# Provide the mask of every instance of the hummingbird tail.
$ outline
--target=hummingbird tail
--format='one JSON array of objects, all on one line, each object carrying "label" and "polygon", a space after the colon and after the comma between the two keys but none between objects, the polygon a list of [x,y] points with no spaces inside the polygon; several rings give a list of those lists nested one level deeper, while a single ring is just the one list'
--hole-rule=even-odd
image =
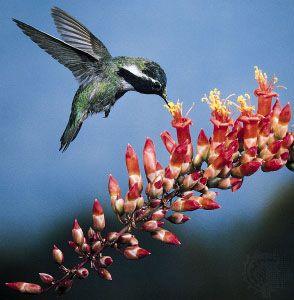
[{"label": "hummingbird tail", "polygon": [[60,140],[61,144],[59,150],[60,151],[64,152],[69,146],[71,142],[75,139],[78,133],[79,132],[84,120],[86,119],[87,115],[80,116],[79,118],[73,117],[71,114],[71,116],[64,132]]}]

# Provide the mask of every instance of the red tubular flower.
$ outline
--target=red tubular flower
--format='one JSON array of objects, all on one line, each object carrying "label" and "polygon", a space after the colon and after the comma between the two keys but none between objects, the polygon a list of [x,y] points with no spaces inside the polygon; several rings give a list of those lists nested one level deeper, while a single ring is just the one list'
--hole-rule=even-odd
[{"label": "red tubular flower", "polygon": [[220,208],[220,205],[213,200],[209,198],[203,197],[199,197],[198,201],[201,206],[201,208],[205,209],[206,210],[212,210]]},{"label": "red tubular flower", "polygon": [[92,213],[93,225],[93,229],[100,232],[101,231],[105,228],[105,218],[104,214],[103,209],[98,199],[95,199],[94,201]]},{"label": "red tubular flower", "polygon": [[267,82],[267,75],[260,70],[256,65],[255,68],[255,78],[257,81],[259,86],[254,92],[254,93],[258,98],[258,108],[257,113],[263,116],[264,116],[268,115],[271,111],[272,102],[272,98],[278,96],[278,94],[273,91],[274,86],[278,79],[274,76],[269,84]]},{"label": "red tubular flower", "polygon": [[143,188],[143,183],[139,167],[138,158],[134,150],[130,144],[128,144],[126,152],[126,164],[129,176],[129,188],[130,188],[136,183],[138,183],[139,192],[141,192]]},{"label": "red tubular flower", "polygon": [[[182,116],[182,104],[178,102],[175,105],[173,102],[169,102],[169,104],[164,106],[170,111],[173,117],[171,124],[176,130],[177,134],[178,142],[178,144],[182,144],[186,142],[187,139],[190,145],[191,143],[190,126],[192,125],[192,121],[190,118]],[[191,154],[192,152],[192,147],[191,149]]]},{"label": "red tubular flower", "polygon": [[249,148],[257,146],[257,139],[258,131],[259,117],[251,116],[252,117],[242,116],[238,119],[243,122],[243,146],[245,150]]},{"label": "red tubular flower", "polygon": [[14,282],[10,283],[5,283],[5,285],[9,288],[16,290],[22,293],[33,294],[39,294],[43,292],[43,290],[41,286],[37,284],[30,283],[24,282]]}]

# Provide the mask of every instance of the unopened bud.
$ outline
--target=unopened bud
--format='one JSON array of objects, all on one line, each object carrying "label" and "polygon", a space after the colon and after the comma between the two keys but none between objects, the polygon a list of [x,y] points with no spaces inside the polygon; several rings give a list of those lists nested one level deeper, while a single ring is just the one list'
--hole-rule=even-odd
[{"label": "unopened bud", "polygon": [[84,240],[84,235],[82,230],[80,226],[79,225],[78,221],[75,218],[72,230],[72,234],[73,240],[76,244],[80,246],[81,245],[83,244]]},{"label": "unopened bud", "polygon": [[193,196],[188,199],[179,199],[172,203],[171,208],[174,211],[179,212],[188,211],[192,211],[200,208],[201,207],[198,202],[198,199],[201,198],[197,196]]},{"label": "unopened bud", "polygon": [[181,244],[177,237],[172,233],[164,229],[158,229],[158,230],[152,233],[152,238],[159,240],[165,243],[175,245],[179,245]]},{"label": "unopened bud", "polygon": [[87,269],[83,267],[83,268],[78,269],[75,274],[76,274],[76,276],[80,279],[84,279],[88,277],[89,273],[88,269]]},{"label": "unopened bud", "polygon": [[40,285],[31,283],[21,282],[13,282],[11,283],[5,283],[5,285],[9,288],[16,290],[22,293],[33,294],[41,294],[43,291],[42,287]]},{"label": "unopened bud", "polygon": [[155,231],[161,226],[165,223],[164,222],[153,220],[151,220],[146,222],[142,225],[142,229],[145,231],[149,231],[150,232]]},{"label": "unopened bud", "polygon": [[55,245],[54,244],[52,252],[53,258],[56,263],[60,265],[63,264],[64,260],[64,256],[61,250]]},{"label": "unopened bud", "polygon": [[106,237],[106,240],[109,242],[113,242],[117,240],[119,235],[118,232],[109,232]]},{"label": "unopened bud", "polygon": [[113,261],[112,257],[108,256],[103,256],[99,259],[99,263],[101,267],[106,267],[110,266],[113,262]]},{"label": "unopened bud", "polygon": [[137,246],[130,246],[125,249],[123,253],[126,258],[132,260],[140,259],[145,257],[151,254],[150,252],[136,245]]},{"label": "unopened bud", "polygon": [[99,268],[97,271],[99,275],[102,279],[108,280],[112,280],[112,278],[111,274],[107,269],[103,268]]},{"label": "unopened bud", "polygon": [[99,199],[95,199],[94,201],[92,215],[93,222],[93,226],[94,230],[101,232],[105,227],[105,219],[102,206],[98,200]]},{"label": "unopened bud", "polygon": [[54,277],[49,274],[45,273],[39,273],[39,274],[41,281],[49,285],[50,285],[54,283]]},{"label": "unopened bud", "polygon": [[97,253],[101,251],[103,247],[102,243],[100,242],[102,241],[97,241],[93,243],[91,247],[92,248],[92,252]]},{"label": "unopened bud", "polygon": [[151,219],[154,220],[159,221],[164,218],[167,212],[167,210],[165,209],[160,209],[158,210],[152,214]]},{"label": "unopened bud", "polygon": [[97,236],[95,232],[91,226],[88,231],[88,238],[91,242],[92,241],[96,240]]},{"label": "unopened bud", "polygon": [[165,219],[169,220],[171,223],[178,224],[182,224],[186,222],[191,219],[191,218],[187,216],[180,213],[174,212],[176,213],[174,213],[170,216]]},{"label": "unopened bud", "polygon": [[57,294],[61,295],[65,293],[71,289],[73,282],[74,281],[68,278],[67,278],[63,280],[56,286],[56,290]]}]

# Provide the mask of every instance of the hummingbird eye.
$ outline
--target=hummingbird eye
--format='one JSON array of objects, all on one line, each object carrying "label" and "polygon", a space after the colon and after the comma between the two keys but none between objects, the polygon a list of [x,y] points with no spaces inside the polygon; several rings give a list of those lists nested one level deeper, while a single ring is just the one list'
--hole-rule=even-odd
[{"label": "hummingbird eye", "polygon": [[153,83],[153,87],[156,91],[160,91],[162,87],[160,83],[161,82],[155,81]]}]

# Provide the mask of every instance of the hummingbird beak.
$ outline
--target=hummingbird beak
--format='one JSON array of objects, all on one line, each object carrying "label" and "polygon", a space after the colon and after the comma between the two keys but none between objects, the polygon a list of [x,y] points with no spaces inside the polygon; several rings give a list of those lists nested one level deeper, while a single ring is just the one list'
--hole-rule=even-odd
[{"label": "hummingbird beak", "polygon": [[163,98],[167,105],[168,105],[167,96],[167,90],[165,87],[161,95],[162,99]]}]

